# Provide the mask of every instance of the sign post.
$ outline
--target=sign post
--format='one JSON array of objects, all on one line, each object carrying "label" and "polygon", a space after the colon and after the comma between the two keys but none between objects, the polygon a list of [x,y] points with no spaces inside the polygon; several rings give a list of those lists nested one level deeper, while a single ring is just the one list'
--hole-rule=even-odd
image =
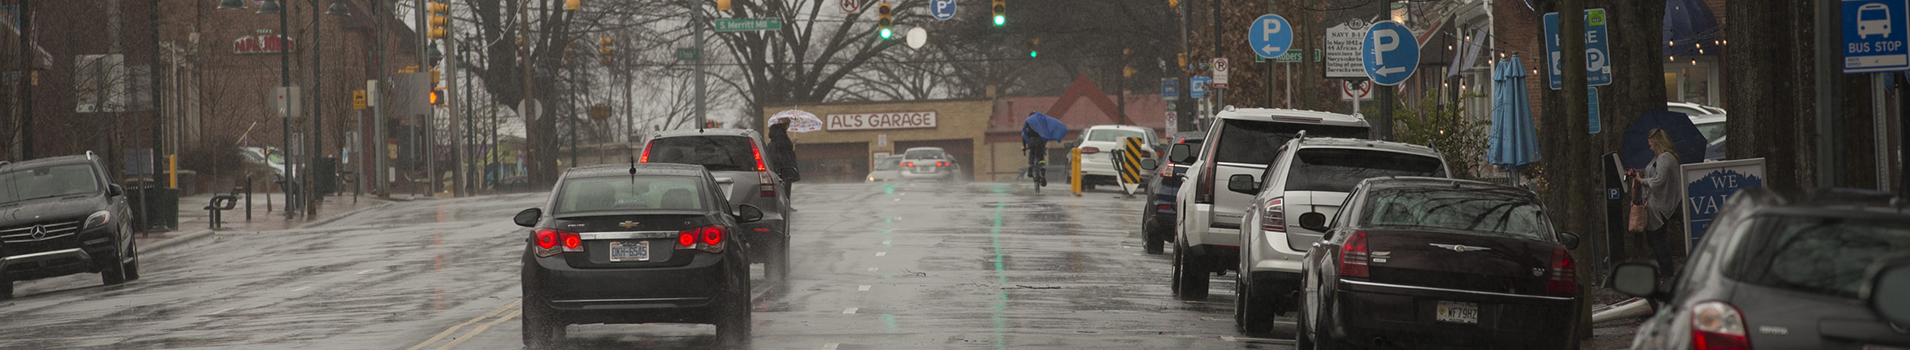
[{"label": "sign post", "polygon": [[[1586,9],[1585,14],[1585,31],[1587,86],[1603,86],[1611,84],[1613,75],[1609,54],[1609,36],[1606,29],[1606,11],[1602,9]],[[1559,66],[1560,54],[1558,13],[1548,13],[1544,15],[1545,35],[1549,61],[1548,75],[1551,89],[1559,91],[1562,87],[1562,70]]]},{"label": "sign post", "polygon": [[1228,82],[1228,75],[1229,67],[1227,59],[1223,57],[1221,58],[1213,58],[1213,70],[1212,87],[1219,89],[1227,88]]}]

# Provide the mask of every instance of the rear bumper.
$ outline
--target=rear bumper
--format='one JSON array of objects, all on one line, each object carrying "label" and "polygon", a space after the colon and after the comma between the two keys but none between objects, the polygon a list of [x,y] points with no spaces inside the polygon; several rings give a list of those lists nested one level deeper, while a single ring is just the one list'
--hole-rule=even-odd
[{"label": "rear bumper", "polygon": [[900,178],[904,180],[915,180],[938,179],[947,179],[954,176],[955,172],[951,170],[944,170],[940,171],[924,173],[920,173],[911,171],[904,171],[900,173]]},{"label": "rear bumper", "polygon": [[579,269],[570,267],[560,258],[542,258],[528,257],[522,282],[527,302],[549,310],[567,323],[629,323],[664,322],[707,323],[713,321],[718,300],[739,289],[728,285],[735,270],[728,261],[736,252],[723,255],[700,254],[686,266],[624,269]]},{"label": "rear bumper", "polygon": [[[1578,319],[1577,297],[1534,296],[1457,290],[1341,280],[1337,285],[1330,311],[1334,317],[1328,327],[1332,337],[1360,346],[1395,347],[1401,343],[1472,348],[1498,347],[1520,349],[1554,349],[1564,347],[1569,341]],[[1475,324],[1438,321],[1435,313],[1440,301],[1475,303],[1478,308]]]}]

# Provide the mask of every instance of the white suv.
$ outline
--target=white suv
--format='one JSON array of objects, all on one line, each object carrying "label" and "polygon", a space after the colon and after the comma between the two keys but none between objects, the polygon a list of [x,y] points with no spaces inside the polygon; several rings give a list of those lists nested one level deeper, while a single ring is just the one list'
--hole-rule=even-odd
[{"label": "white suv", "polygon": [[1128,125],[1096,125],[1084,130],[1077,148],[1081,150],[1081,166],[1083,189],[1092,189],[1097,184],[1119,185],[1118,173],[1114,170],[1112,158],[1113,151],[1123,149],[1122,138],[1140,138],[1143,143],[1143,149],[1140,155],[1141,159],[1151,159],[1160,139],[1152,128]]},{"label": "white suv", "polygon": [[1246,174],[1232,175],[1227,184],[1228,191],[1243,194],[1256,194],[1240,223],[1243,233],[1239,255],[1236,320],[1241,329],[1250,334],[1264,334],[1271,331],[1275,315],[1292,309],[1302,274],[1302,262],[1306,253],[1322,234],[1302,227],[1303,222],[1321,222],[1337,213],[1349,190],[1365,179],[1390,176],[1449,177],[1442,154],[1430,147],[1393,142],[1340,138],[1314,138],[1304,134],[1286,143],[1258,179]]},{"label": "white suv", "polygon": [[1326,112],[1283,109],[1239,109],[1229,108],[1216,115],[1200,152],[1194,152],[1187,144],[1176,144],[1169,151],[1174,164],[1190,164],[1186,179],[1176,196],[1178,221],[1175,241],[1172,290],[1183,300],[1202,300],[1207,297],[1210,281],[1208,274],[1237,270],[1241,215],[1247,208],[1252,195],[1216,190],[1217,179],[1224,181],[1235,175],[1259,176],[1273,159],[1277,149],[1302,131],[1318,137],[1367,138],[1370,126],[1361,116]]}]

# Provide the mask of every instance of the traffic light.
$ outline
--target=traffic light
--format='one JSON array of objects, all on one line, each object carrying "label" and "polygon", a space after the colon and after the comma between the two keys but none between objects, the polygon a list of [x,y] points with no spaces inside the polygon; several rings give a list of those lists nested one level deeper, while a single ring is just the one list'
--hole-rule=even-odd
[{"label": "traffic light", "polygon": [[565,9],[570,11],[579,10],[581,9],[581,0],[567,0]]},{"label": "traffic light", "polygon": [[428,72],[429,84],[434,88],[442,85],[441,78],[441,70],[435,67],[431,67]]},{"label": "traffic light", "polygon": [[732,8],[731,4],[731,0],[716,0],[716,7],[718,11],[730,11]]},{"label": "traffic light", "polygon": [[713,119],[706,119],[704,123],[704,129],[714,129],[723,127],[721,123]]},{"label": "traffic light", "polygon": [[429,99],[429,103],[434,106],[439,105],[443,105],[445,102],[445,91],[441,89],[435,89],[430,92]]},{"label": "traffic light", "polygon": [[1005,26],[1006,0],[992,0],[992,14],[993,12],[992,20],[994,26]]},{"label": "traffic light", "polygon": [[878,23],[879,37],[884,40],[893,39],[892,24],[893,26],[891,7],[889,3],[885,2],[878,5],[878,14],[879,18]]},{"label": "traffic light", "polygon": [[1028,54],[1030,58],[1038,58],[1038,47],[1040,39],[1038,38],[1031,38],[1029,46],[1029,54]]},{"label": "traffic light", "polygon": [[447,38],[448,33],[448,26],[451,18],[448,17],[449,7],[446,3],[432,2],[428,4],[430,16],[429,21],[429,37],[434,40]]},{"label": "traffic light", "polygon": [[1131,49],[1125,49],[1124,47],[1121,57],[1124,64],[1122,72],[1122,77],[1133,77],[1137,72],[1137,70],[1129,59],[1131,54]]},{"label": "traffic light", "polygon": [[599,50],[601,63],[606,64],[606,65],[611,63],[611,55],[614,51],[614,45],[613,40],[609,37],[602,37],[600,40],[600,48]]}]

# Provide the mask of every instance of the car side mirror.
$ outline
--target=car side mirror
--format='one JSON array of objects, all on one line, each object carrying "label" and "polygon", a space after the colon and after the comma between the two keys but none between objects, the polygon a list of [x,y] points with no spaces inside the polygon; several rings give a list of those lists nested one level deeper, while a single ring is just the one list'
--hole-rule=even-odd
[{"label": "car side mirror", "polygon": [[737,223],[753,223],[762,220],[764,214],[763,213],[760,208],[750,204],[743,204],[739,206],[738,214],[736,216]]},{"label": "car side mirror", "polygon": [[515,215],[513,219],[515,224],[524,227],[532,227],[537,224],[541,217],[542,211],[538,208],[531,208],[521,211]]},{"label": "car side mirror", "polygon": [[1576,250],[1580,243],[1581,237],[1576,234],[1568,232],[1560,232],[1559,237],[1560,243],[1565,246],[1569,250]]},{"label": "car side mirror", "polygon": [[1871,276],[1863,294],[1866,303],[1882,318],[1896,325],[1910,324],[1910,258],[1898,258],[1880,263],[1881,267]]},{"label": "car side mirror", "polygon": [[1316,212],[1308,212],[1299,216],[1299,224],[1304,228],[1315,231],[1324,232],[1329,228],[1325,225],[1326,218],[1324,214]]},{"label": "car side mirror", "polygon": [[1169,161],[1180,164],[1184,164],[1189,163],[1193,160],[1191,146],[1183,143],[1171,146],[1169,153]]},{"label": "car side mirror", "polygon": [[123,195],[125,192],[124,188],[118,184],[109,184],[107,191],[108,197],[115,197]]},{"label": "car side mirror", "polygon": [[1236,174],[1229,177],[1228,188],[1231,191],[1246,194],[1258,194],[1258,182],[1254,180],[1252,176],[1247,174]]},{"label": "car side mirror", "polygon": [[1610,284],[1616,291],[1630,296],[1654,299],[1658,293],[1657,280],[1658,276],[1657,267],[1649,264],[1637,263],[1624,263],[1614,268]]},{"label": "car side mirror", "polygon": [[1145,170],[1152,171],[1158,169],[1159,165],[1157,160],[1149,158],[1151,159],[1142,159],[1140,162],[1140,167]]}]

